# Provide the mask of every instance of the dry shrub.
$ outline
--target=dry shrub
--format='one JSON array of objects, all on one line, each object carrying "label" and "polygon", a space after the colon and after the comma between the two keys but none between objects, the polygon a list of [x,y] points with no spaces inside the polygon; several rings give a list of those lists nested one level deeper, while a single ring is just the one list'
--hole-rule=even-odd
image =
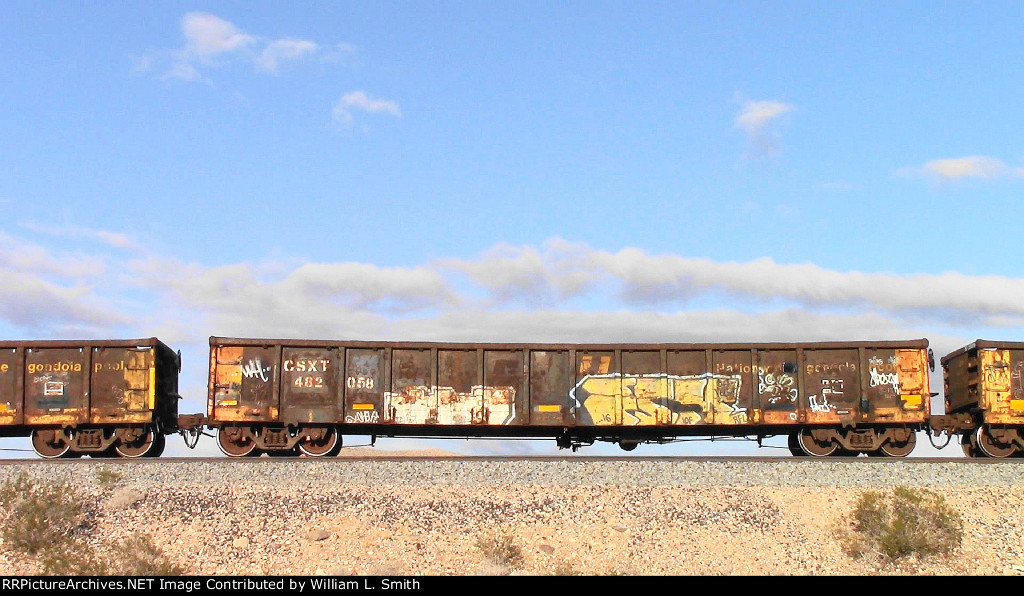
[{"label": "dry shrub", "polygon": [[947,504],[942,496],[927,490],[896,487],[890,497],[875,491],[869,491],[861,495],[857,502],[848,525],[840,534],[847,553],[855,557],[861,557],[869,553],[875,553],[892,560],[914,555],[921,557],[950,553],[960,545],[963,537],[963,525],[960,513]]},{"label": "dry shrub", "polygon": [[79,535],[88,529],[90,515],[81,497],[69,484],[46,484],[35,481],[23,473],[0,484],[0,507],[4,513],[2,535],[5,548],[36,557],[42,566],[42,573],[46,575],[79,576],[117,575],[126,576],[157,576],[182,575],[185,570],[167,561],[165,556],[148,535],[141,534],[133,535],[109,549],[98,550]]},{"label": "dry shrub", "polygon": [[522,568],[525,562],[525,557],[522,549],[511,535],[505,533],[482,536],[477,539],[476,545],[483,555],[486,563],[490,563],[488,575],[498,575],[497,571],[502,568],[508,571]]},{"label": "dry shrub", "polygon": [[114,566],[117,575],[128,576],[173,576],[185,574],[185,569],[168,561],[162,551],[147,534],[136,534],[121,542],[115,549],[112,555],[115,562]]},{"label": "dry shrub", "polygon": [[95,473],[97,482],[101,486],[110,486],[118,483],[122,478],[122,473],[104,467],[100,467]]},{"label": "dry shrub", "polygon": [[0,504],[7,513],[1,533],[6,547],[32,556],[50,548],[59,546],[70,540],[74,531],[85,521],[84,505],[70,486],[65,484],[43,484],[34,482],[23,473],[14,479],[6,481],[0,488]]},{"label": "dry shrub", "polygon": [[118,511],[132,508],[143,499],[144,496],[137,488],[125,486],[115,490],[107,500],[105,506],[108,511]]}]

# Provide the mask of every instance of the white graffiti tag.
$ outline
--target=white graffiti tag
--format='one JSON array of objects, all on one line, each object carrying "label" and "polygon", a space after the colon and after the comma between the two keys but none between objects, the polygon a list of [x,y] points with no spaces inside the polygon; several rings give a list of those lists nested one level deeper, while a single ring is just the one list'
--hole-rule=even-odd
[{"label": "white graffiti tag", "polygon": [[777,376],[771,373],[761,373],[759,380],[759,395],[768,397],[769,403],[774,404],[786,401],[791,402],[795,402],[797,397],[797,390],[794,378],[790,375],[781,374]]},{"label": "white graffiti tag", "polygon": [[258,378],[265,382],[270,380],[268,376],[272,369],[270,366],[264,367],[260,358],[256,358],[251,360],[242,367],[242,373],[247,378]]},{"label": "white graffiti tag", "polygon": [[379,420],[379,414],[375,411],[358,411],[345,417],[345,423],[377,423]]},{"label": "white graffiti tag", "polygon": [[875,367],[870,370],[870,385],[873,387],[887,385],[891,385],[895,394],[899,395],[899,377],[898,373],[879,373]]},{"label": "white graffiti tag", "polygon": [[808,398],[808,406],[811,412],[828,413],[836,407],[828,402],[827,396],[824,396],[810,395]]}]

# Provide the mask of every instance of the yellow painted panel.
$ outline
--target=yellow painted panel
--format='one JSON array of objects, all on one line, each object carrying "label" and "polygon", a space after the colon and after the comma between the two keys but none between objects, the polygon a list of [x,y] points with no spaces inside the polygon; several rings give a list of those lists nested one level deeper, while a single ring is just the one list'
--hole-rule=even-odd
[{"label": "yellow painted panel", "polygon": [[922,396],[915,394],[905,394],[900,396],[904,403],[905,407],[910,407],[917,408],[921,406],[922,402]]},{"label": "yellow painted panel", "polygon": [[985,350],[981,352],[983,378],[986,391],[1001,392],[1005,392],[1010,390],[1010,354],[1009,350]]},{"label": "yellow painted panel", "polygon": [[536,408],[538,412],[561,412],[561,406],[557,405],[540,405]]},{"label": "yellow painted panel", "polygon": [[353,404],[352,407],[353,410],[372,410],[375,408],[374,404]]},{"label": "yellow painted panel", "polygon": [[148,395],[149,399],[148,401],[150,410],[154,410],[156,403],[156,374],[155,363],[149,367],[149,380]]}]

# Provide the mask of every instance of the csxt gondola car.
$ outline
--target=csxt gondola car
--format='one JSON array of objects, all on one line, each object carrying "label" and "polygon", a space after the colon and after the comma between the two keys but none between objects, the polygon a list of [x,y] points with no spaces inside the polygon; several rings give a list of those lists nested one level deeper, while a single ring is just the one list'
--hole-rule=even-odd
[{"label": "csxt gondola car", "polygon": [[341,435],[452,437],[552,437],[560,446],[573,448],[599,441],[613,442],[630,451],[640,442],[663,442],[682,437],[750,437],[787,436],[794,455],[857,454],[904,456],[914,449],[916,432],[928,428],[930,392],[927,372],[934,367],[927,340],[860,342],[691,344],[476,344],[238,339],[211,337],[207,413],[181,425],[216,428],[220,449],[229,456],[280,455],[332,456],[341,448]]},{"label": "csxt gondola car", "polygon": [[161,455],[166,435],[177,431],[179,355],[155,338],[143,339],[79,341],[0,341],[0,436],[30,436],[33,449],[44,458],[69,457],[84,455],[133,457]]}]

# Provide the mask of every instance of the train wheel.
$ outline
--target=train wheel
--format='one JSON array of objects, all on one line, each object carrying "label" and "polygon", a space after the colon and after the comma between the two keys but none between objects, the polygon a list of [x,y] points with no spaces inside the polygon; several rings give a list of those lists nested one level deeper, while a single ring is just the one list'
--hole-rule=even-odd
[{"label": "train wheel", "polygon": [[310,457],[315,457],[336,456],[340,451],[342,444],[341,436],[332,428],[326,428],[318,439],[304,438],[298,445],[300,451],[304,454]]},{"label": "train wheel", "polygon": [[806,457],[807,455],[800,446],[798,438],[798,433],[794,432],[788,436],[788,447],[790,452],[793,456],[802,457]]},{"label": "train wheel", "polygon": [[64,457],[69,451],[71,446],[71,439],[64,430],[42,429],[37,429],[32,431],[31,440],[32,446],[35,452],[41,457],[49,459]]},{"label": "train wheel", "polygon": [[887,441],[880,447],[879,451],[886,456],[891,457],[905,457],[913,451],[916,445],[916,434],[911,433],[907,441],[901,443],[897,443],[892,441]]},{"label": "train wheel", "polygon": [[975,433],[975,441],[980,451],[989,457],[998,458],[1003,458],[1011,456],[1016,450],[1012,443],[1003,443],[992,436],[988,428],[984,426],[979,426]]},{"label": "train wheel", "polygon": [[159,433],[155,433],[154,438],[154,443],[152,447],[145,455],[145,457],[160,457],[163,453],[166,446],[166,436]]},{"label": "train wheel", "polygon": [[840,445],[830,439],[826,442],[820,442],[814,438],[811,429],[806,428],[799,431],[797,437],[798,444],[805,454],[816,457],[823,457],[830,456],[838,450]]},{"label": "train wheel", "polygon": [[629,452],[635,450],[639,444],[637,441],[619,441],[619,447],[623,450]]},{"label": "train wheel", "polygon": [[961,435],[961,444],[962,450],[965,456],[971,458],[977,458],[986,457],[986,455],[979,450],[976,441],[974,433],[968,433]]},{"label": "train wheel", "polygon": [[218,430],[218,445],[221,451],[226,455],[233,457],[258,456],[259,452],[256,449],[256,444],[251,435],[239,427],[225,427]]},{"label": "train wheel", "polygon": [[114,448],[115,452],[122,457],[129,458],[135,458],[145,456],[152,450],[155,445],[155,439],[156,433],[151,429],[147,429],[145,432],[129,442],[120,442]]}]

